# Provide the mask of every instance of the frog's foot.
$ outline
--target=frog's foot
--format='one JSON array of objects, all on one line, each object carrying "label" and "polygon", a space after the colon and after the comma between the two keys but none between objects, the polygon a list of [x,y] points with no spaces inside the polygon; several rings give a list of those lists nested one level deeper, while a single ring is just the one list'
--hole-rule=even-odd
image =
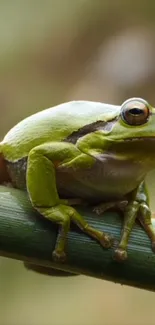
[{"label": "frog's foot", "polygon": [[126,250],[121,248],[116,248],[118,249],[115,249],[113,257],[113,259],[119,262],[121,262],[127,260],[128,256],[127,255],[127,251]]},{"label": "frog's foot", "polygon": [[93,208],[93,212],[94,212],[98,215],[104,214],[103,213],[107,210],[112,209],[116,209],[114,208],[124,211],[125,208],[128,202],[127,200],[122,200],[124,201],[115,201],[104,203],[102,203],[98,205]]},{"label": "frog's foot", "polygon": [[106,210],[110,209],[111,205],[110,207],[110,204],[104,203],[106,204],[102,203],[104,204],[100,204],[94,207],[93,208],[93,212],[94,212],[98,215],[100,215],[106,211]]},{"label": "frog's foot", "polygon": [[53,261],[57,263],[64,263],[66,260],[66,253],[63,251],[58,251],[55,249],[52,254]]},{"label": "frog's foot", "polygon": [[105,248],[109,248],[112,247],[114,240],[115,239],[111,236],[107,234],[103,233],[100,240],[100,244]]}]

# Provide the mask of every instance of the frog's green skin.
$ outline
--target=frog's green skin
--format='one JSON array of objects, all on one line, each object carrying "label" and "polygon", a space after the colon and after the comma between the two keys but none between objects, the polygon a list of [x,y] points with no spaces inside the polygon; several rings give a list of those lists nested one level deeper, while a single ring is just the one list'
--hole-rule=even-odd
[{"label": "frog's green skin", "polygon": [[26,189],[33,206],[46,218],[60,225],[59,234],[53,255],[53,259],[65,261],[65,249],[66,237],[70,227],[70,221],[74,222],[85,232],[100,242],[105,247],[109,247],[113,244],[110,236],[88,225],[84,219],[70,204],[75,202],[69,199],[81,199],[88,203],[95,204],[103,203],[95,211],[99,213],[110,207],[121,206],[121,201],[126,202],[124,209],[124,226],[120,243],[115,252],[115,259],[127,259],[127,247],[128,239],[136,218],[138,218],[151,239],[153,248],[155,244],[155,235],[152,225],[147,192],[145,188],[144,178],[147,173],[155,167],[155,109],[141,99],[132,99],[126,102],[131,108],[145,106],[148,111],[148,116],[142,120],[137,126],[134,121],[139,118],[136,111],[132,111],[132,118],[130,124],[124,119],[122,113],[126,104],[118,106],[86,101],[78,101],[66,103],[45,110],[31,116],[20,122],[7,133],[0,145],[1,157],[0,161],[1,175],[1,182],[11,180],[14,187]]}]

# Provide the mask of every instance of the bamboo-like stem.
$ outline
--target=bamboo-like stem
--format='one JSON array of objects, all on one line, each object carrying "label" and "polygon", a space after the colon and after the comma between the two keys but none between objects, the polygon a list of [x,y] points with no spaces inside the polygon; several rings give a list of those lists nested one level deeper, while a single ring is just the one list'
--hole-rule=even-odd
[{"label": "bamboo-like stem", "polygon": [[155,291],[155,255],[152,251],[150,241],[142,228],[136,224],[131,235],[128,247],[128,260],[122,263],[118,263],[112,259],[113,250],[117,243],[120,237],[122,218],[116,213],[112,212],[104,213],[104,215],[98,216],[87,207],[79,207],[78,210],[92,226],[104,231],[113,235],[116,240],[112,249],[104,249],[94,240],[86,235],[73,225],[68,235],[67,248],[67,262],[64,264],[55,264],[52,260],[52,252],[55,245],[57,233],[57,226],[51,222],[41,217],[33,210],[25,192],[10,188],[0,186],[0,255],[16,259],[21,260],[27,263],[38,265],[41,271],[41,267],[45,267],[46,273],[50,273],[51,267],[59,270],[87,275],[119,283]]}]

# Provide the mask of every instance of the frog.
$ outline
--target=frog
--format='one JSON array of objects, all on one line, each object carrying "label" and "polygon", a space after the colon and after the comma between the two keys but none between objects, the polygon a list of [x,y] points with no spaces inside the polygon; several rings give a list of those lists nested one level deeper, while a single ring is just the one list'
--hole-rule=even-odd
[{"label": "frog", "polygon": [[67,259],[66,245],[68,233],[73,222],[81,231],[97,242],[104,249],[112,248],[114,240],[110,233],[106,233],[89,224],[78,210],[77,205],[82,204],[90,206],[97,214],[101,214],[106,210],[118,208],[123,211],[123,220],[121,237],[117,245],[113,250],[113,259],[120,262],[128,259],[128,247],[129,239],[135,223],[138,220],[150,239],[153,252],[155,252],[155,232],[152,223],[149,197],[145,179],[147,174],[155,168],[155,108],[148,103],[144,98],[134,97],[126,100],[120,105],[107,104],[100,102],[81,100],[67,102],[42,110],[27,117],[11,128],[0,143],[0,183],[11,183],[13,187],[26,192],[35,211],[58,226],[58,232],[54,250],[51,251],[51,258],[58,263],[65,263]]}]

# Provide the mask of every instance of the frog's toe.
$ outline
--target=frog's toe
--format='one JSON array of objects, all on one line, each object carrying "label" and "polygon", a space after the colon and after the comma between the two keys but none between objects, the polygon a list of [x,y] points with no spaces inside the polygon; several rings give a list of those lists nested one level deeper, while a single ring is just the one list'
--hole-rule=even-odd
[{"label": "frog's toe", "polygon": [[113,238],[113,237],[107,234],[103,233],[103,235],[100,241],[101,245],[105,248],[108,248],[112,247],[114,239]]},{"label": "frog's toe", "polygon": [[127,251],[121,248],[116,248],[118,249],[115,249],[113,258],[115,258],[113,259],[119,262],[127,260],[128,256],[127,255]]},{"label": "frog's toe", "polygon": [[93,212],[94,212],[98,215],[99,215],[103,213],[103,209],[101,207],[97,206],[93,208]]},{"label": "frog's toe", "polygon": [[55,250],[54,250],[52,254],[53,261],[57,263],[64,263],[66,260],[66,255],[64,251],[59,252]]}]

